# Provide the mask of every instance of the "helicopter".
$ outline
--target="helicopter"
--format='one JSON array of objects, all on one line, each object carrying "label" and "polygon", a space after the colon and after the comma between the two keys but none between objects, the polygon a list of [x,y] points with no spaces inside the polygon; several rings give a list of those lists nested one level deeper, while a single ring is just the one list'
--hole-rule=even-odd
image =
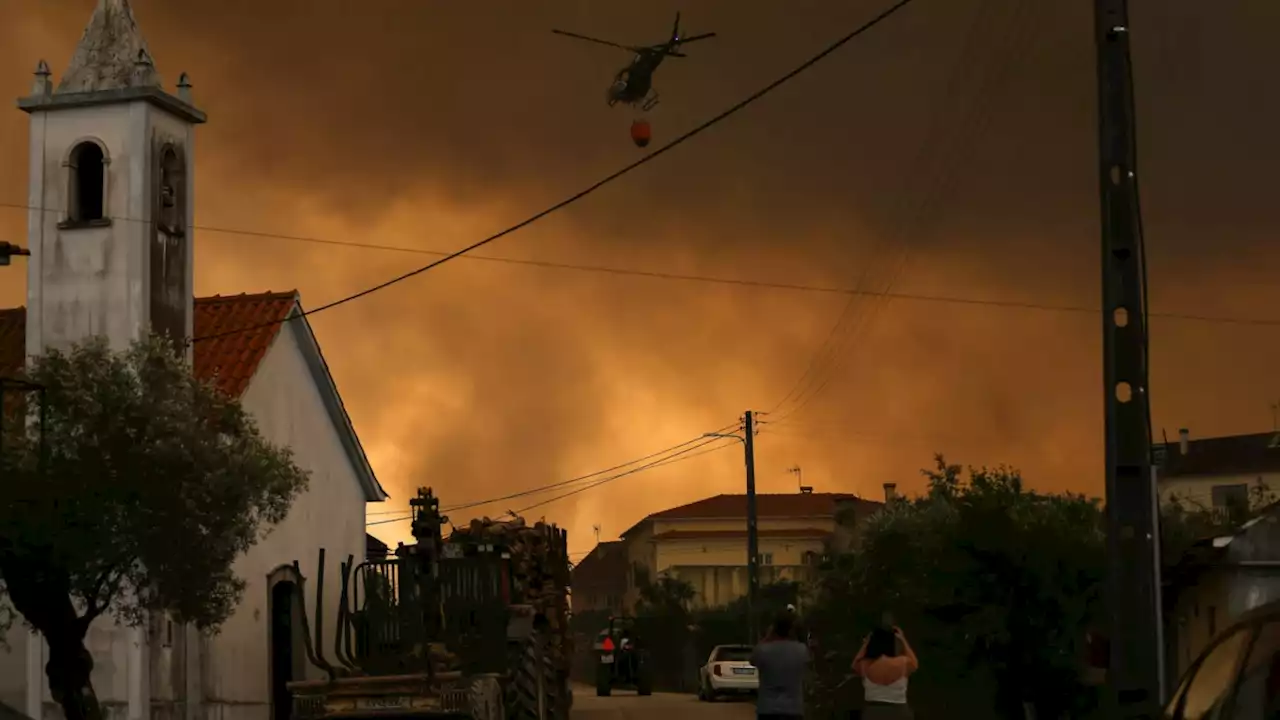
[{"label": "helicopter", "polygon": [[706,33],[689,37],[680,37],[680,14],[677,12],[670,38],[664,43],[647,46],[629,46],[562,30],[552,29],[553,33],[625,50],[636,53],[631,63],[616,74],[613,82],[607,92],[607,103],[611,107],[619,103],[636,106],[647,112],[658,104],[658,95],[652,86],[652,75],[666,57],[687,57],[678,50],[683,44],[713,37],[716,33]]}]

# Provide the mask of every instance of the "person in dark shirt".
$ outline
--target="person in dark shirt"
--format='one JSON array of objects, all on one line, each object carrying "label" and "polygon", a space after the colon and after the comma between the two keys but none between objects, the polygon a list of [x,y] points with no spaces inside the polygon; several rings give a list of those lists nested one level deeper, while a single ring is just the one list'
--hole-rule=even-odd
[{"label": "person in dark shirt", "polygon": [[777,616],[768,635],[754,650],[750,662],[758,670],[757,716],[758,720],[797,720],[804,717],[804,680],[810,655],[806,645],[793,639],[794,618],[791,612],[785,611]]}]

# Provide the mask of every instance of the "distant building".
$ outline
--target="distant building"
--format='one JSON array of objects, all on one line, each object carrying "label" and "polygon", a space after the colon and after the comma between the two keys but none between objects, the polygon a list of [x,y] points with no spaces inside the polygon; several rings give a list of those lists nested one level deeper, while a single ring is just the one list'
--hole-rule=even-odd
[{"label": "distant building", "polygon": [[1181,676],[1214,636],[1230,625],[1244,613],[1265,603],[1280,600],[1280,503],[1270,506],[1232,532],[1200,541],[1164,579],[1164,589],[1167,657],[1171,678]]},{"label": "distant building", "polygon": [[572,609],[574,613],[606,611],[621,614],[625,609],[624,601],[627,588],[628,561],[625,544],[621,541],[600,542],[591,552],[575,565],[572,574]]},{"label": "distant building", "polygon": [[1280,433],[1272,432],[1207,438],[1194,440],[1186,429],[1181,429],[1178,441],[1156,446],[1159,496],[1165,505],[1176,498],[1182,503],[1226,516],[1247,510],[1259,485],[1280,492]]},{"label": "distant building", "polygon": [[388,545],[373,535],[366,533],[366,560],[377,560],[387,558],[391,553]]},{"label": "distant building", "polygon": [[[747,585],[746,495],[723,494],[646,516],[622,535],[627,564],[625,606],[635,607],[641,586],[663,574],[691,583],[696,593],[695,606],[718,607],[746,595]],[[793,494],[757,494],[760,584],[786,580],[803,582],[812,578],[818,562],[832,545],[847,546],[851,541],[848,531],[836,518],[855,523],[882,507],[883,503],[863,499],[851,494],[802,492]],[[892,485],[886,485],[886,493],[892,494]]]}]

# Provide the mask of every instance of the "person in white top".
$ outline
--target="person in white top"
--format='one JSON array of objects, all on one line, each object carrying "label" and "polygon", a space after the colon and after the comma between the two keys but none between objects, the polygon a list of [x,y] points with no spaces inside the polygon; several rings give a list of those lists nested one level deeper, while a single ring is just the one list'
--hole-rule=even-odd
[{"label": "person in white top", "polygon": [[913,716],[907,701],[908,677],[918,669],[918,659],[901,630],[897,626],[877,628],[865,638],[861,648],[853,660],[852,669],[863,678],[865,707],[862,716],[863,720],[909,720]]}]

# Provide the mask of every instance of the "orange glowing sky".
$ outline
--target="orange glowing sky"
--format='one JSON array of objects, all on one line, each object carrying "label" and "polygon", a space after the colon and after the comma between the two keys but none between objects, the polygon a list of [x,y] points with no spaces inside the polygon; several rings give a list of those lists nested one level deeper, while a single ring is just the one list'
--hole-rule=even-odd
[{"label": "orange glowing sky", "polygon": [[[484,249],[483,255],[785,283],[1076,307],[1098,303],[1092,42],[1088,4],[1007,0],[923,0],[750,109],[567,210]],[[210,122],[198,131],[197,226],[441,251],[454,250],[531,215],[638,157],[627,139],[629,111],[604,106],[604,88],[625,55],[550,35],[553,26],[638,44],[662,40],[677,5],[667,0],[637,5],[564,0],[484,3],[309,0],[132,0],[165,82],[188,70]],[[846,305],[842,295],[535,267],[465,259],[311,320],[375,469],[394,499],[379,511],[401,509],[417,485],[433,485],[447,506],[516,491],[608,467],[729,423],[745,409],[769,410],[794,386]],[[1016,464],[1037,489],[1102,491],[1100,321],[1096,314],[900,299],[856,301],[837,337],[835,361],[818,364],[813,402],[757,439],[758,487],[765,492],[794,491],[793,464],[816,489],[878,495],[885,480],[911,492],[935,449],[965,464]],[[1280,321],[1273,169],[1280,166],[1280,98],[1269,89],[1280,60],[1280,5],[1270,0],[1202,4],[1190,0],[1135,0],[1133,20],[1153,312]],[[683,8],[687,31],[721,33],[658,72],[664,102],[651,116],[658,144],[755,90],[879,10],[886,2],[700,0]],[[1280,326],[1156,317],[1152,326],[1155,426],[1202,435],[1268,430],[1280,391]],[[196,287],[199,295],[296,288],[312,308],[432,260],[426,255],[330,246],[198,229]],[[742,486],[742,457],[728,449],[618,481],[545,507],[546,516],[569,527],[573,550],[590,548],[593,524],[612,537],[649,512]],[[94,1],[0,0],[0,85],[12,99],[27,93],[37,59],[63,71]],[[0,124],[0,203],[21,206],[26,198],[27,116],[12,108]],[[0,272],[0,307],[24,302],[22,261]],[[25,211],[0,206],[0,239],[25,242]],[[406,522],[374,527],[389,542],[406,538]],[[499,514],[517,501],[479,509]]]}]

